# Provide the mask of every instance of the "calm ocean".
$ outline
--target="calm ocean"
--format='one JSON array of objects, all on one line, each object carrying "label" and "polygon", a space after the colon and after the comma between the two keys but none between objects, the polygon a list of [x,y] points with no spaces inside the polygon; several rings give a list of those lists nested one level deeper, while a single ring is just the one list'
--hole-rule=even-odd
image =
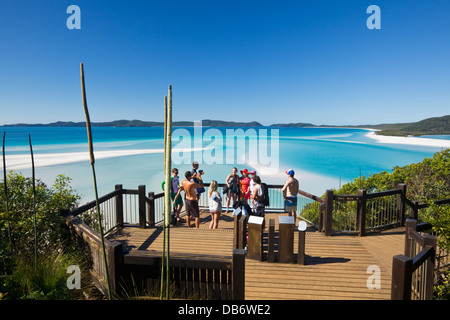
[{"label": "calm ocean", "polygon": [[[182,177],[185,171],[191,169],[190,163],[194,160],[200,161],[200,168],[205,171],[204,179],[207,183],[214,179],[223,184],[232,167],[256,169],[264,182],[282,185],[286,179],[285,171],[292,168],[300,182],[302,190],[321,196],[328,188],[336,188],[361,174],[365,176],[385,170],[390,171],[396,166],[402,166],[420,161],[443,149],[450,140],[449,136],[430,136],[416,144],[388,143],[371,138],[368,134],[372,130],[339,128],[268,128],[242,128],[246,133],[255,139],[245,145],[247,164],[240,160],[245,157],[235,141],[234,158],[230,162],[227,157],[234,138],[230,140],[225,128],[203,128],[202,132],[195,131],[194,128],[174,128],[175,137],[179,132],[185,135],[184,139],[174,139],[172,146],[175,150],[185,148],[183,153],[177,151],[171,167],[177,167]],[[31,177],[31,164],[27,134],[31,135],[36,164],[36,177],[50,186],[58,174],[63,174],[72,178],[72,186],[82,198],[82,203],[95,199],[93,188],[91,167],[89,161],[86,128],[64,127],[3,127],[0,133],[6,132],[6,163],[7,171],[13,170]],[[136,189],[138,185],[145,185],[148,191],[160,192],[163,178],[163,128],[129,128],[93,127],[94,148],[96,159],[95,167],[100,196],[115,189],[114,184],[123,184],[124,188]],[[249,165],[248,154],[257,143],[266,156],[271,156],[271,172],[264,169],[269,165],[260,157],[256,163]],[[277,142],[278,154],[271,151],[271,142]],[[269,136],[267,147],[259,142],[264,140],[264,132]],[[442,145],[430,144],[426,142],[438,140],[442,141]],[[215,163],[211,163],[207,156],[215,158]],[[275,139],[277,132],[280,139]],[[186,148],[198,148],[190,150]]]}]

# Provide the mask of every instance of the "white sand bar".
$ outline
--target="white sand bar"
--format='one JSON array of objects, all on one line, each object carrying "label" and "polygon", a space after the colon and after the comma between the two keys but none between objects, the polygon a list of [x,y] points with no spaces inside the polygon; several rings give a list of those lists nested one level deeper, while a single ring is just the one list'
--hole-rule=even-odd
[{"label": "white sand bar", "polygon": [[[35,153],[34,156],[35,167],[39,167],[57,165],[72,163],[77,162],[90,161],[89,154],[86,150],[86,152],[56,153]],[[136,149],[134,150],[118,150],[96,151],[94,153],[95,160],[100,159],[128,156],[159,153],[163,155],[164,149]],[[17,154],[15,155],[6,155],[6,166],[8,170],[16,170],[20,169],[31,168],[31,158],[30,154]],[[172,152],[189,152],[196,151],[195,147],[190,149],[173,149]],[[3,163],[0,162],[0,168],[3,168]]]},{"label": "white sand bar", "polygon": [[378,135],[374,131],[367,133],[367,137],[377,140],[379,143],[394,144],[412,145],[425,146],[443,148],[450,148],[450,140],[438,139],[427,138],[415,137],[406,137],[390,136]]}]

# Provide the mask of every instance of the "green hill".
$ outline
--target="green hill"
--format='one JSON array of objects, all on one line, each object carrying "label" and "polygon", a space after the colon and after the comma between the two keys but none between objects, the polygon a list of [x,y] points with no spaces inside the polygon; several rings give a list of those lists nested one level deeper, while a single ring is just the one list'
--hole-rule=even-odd
[{"label": "green hill", "polygon": [[381,129],[376,133],[382,135],[399,136],[405,136],[412,135],[416,136],[425,135],[435,135],[450,134],[450,115],[445,115],[447,116],[430,118],[417,122],[413,123],[395,124],[389,124],[374,126],[367,126],[374,129]]}]

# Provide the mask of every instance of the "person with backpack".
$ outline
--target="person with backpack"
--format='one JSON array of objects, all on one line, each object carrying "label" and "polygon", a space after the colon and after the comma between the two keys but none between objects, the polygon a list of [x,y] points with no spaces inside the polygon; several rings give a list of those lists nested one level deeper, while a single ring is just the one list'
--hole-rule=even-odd
[{"label": "person with backpack", "polygon": [[253,209],[252,211],[253,215],[261,217],[264,217],[265,213],[265,199],[264,194],[267,192],[262,185],[260,177],[256,175],[254,175],[253,180],[254,184],[254,188],[252,194],[253,205]]},{"label": "person with backpack", "polygon": [[225,214],[227,214],[229,210],[228,209],[230,204],[230,200],[233,199],[233,201],[232,205],[234,205],[239,197],[240,190],[239,186],[240,182],[238,174],[237,175],[238,170],[235,166],[232,170],[232,173],[227,176],[226,181],[226,191],[227,197],[226,206],[226,210]]}]

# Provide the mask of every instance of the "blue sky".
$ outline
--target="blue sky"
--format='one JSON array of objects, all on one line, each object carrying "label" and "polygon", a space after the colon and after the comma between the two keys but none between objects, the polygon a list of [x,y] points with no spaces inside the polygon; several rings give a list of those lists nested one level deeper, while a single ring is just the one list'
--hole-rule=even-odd
[{"label": "blue sky", "polygon": [[[170,83],[173,88],[173,120],[217,119],[235,121],[258,121],[264,124],[295,122],[309,122],[315,124],[369,124],[417,121],[429,117],[450,114],[450,0],[419,1],[375,0],[315,1],[143,1],[95,1],[61,0],[45,1],[1,0],[0,5],[0,105],[1,111],[0,124],[23,123],[47,123],[57,121],[84,121],[81,97],[79,63],[84,62],[88,103],[92,121],[107,121],[119,119],[163,120],[163,101]],[[368,5],[379,5],[381,12],[381,30],[369,30],[366,25]],[[68,30],[66,8],[77,4],[81,10],[81,30]]]}]

